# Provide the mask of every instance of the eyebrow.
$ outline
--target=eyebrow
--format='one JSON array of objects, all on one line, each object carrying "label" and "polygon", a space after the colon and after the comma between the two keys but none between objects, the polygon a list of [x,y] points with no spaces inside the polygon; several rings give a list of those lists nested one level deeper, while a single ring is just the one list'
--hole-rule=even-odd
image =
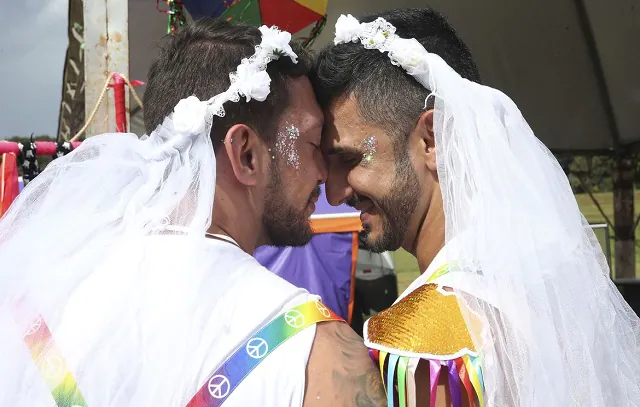
[{"label": "eyebrow", "polygon": [[336,147],[332,147],[328,150],[327,155],[358,155],[362,153],[358,148],[346,146],[334,146]]}]

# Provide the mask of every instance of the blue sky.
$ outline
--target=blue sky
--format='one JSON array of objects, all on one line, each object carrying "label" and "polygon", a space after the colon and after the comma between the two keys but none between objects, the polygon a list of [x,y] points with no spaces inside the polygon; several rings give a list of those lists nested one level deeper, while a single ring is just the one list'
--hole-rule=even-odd
[{"label": "blue sky", "polygon": [[2,30],[0,37],[0,72],[2,95],[0,99],[0,139],[16,135],[27,136],[32,132],[37,135],[44,134],[56,136],[64,61],[67,44],[67,26],[68,0],[20,0],[4,2],[0,16],[0,26]]}]

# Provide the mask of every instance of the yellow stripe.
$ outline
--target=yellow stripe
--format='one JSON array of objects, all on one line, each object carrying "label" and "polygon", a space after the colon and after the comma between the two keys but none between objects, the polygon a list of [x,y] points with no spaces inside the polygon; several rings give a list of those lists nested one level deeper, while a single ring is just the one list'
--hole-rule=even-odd
[{"label": "yellow stripe", "polygon": [[484,393],[478,376],[475,368],[468,355],[463,355],[462,358],[468,372],[470,380],[475,390],[479,403],[480,407],[484,407]]},{"label": "yellow stripe", "polygon": [[326,14],[328,0],[293,0],[297,3],[321,15]]},{"label": "yellow stripe", "polygon": [[448,273],[448,266],[449,265],[445,264],[439,268],[431,275],[427,281],[428,283],[432,282],[438,278]]},{"label": "yellow stripe", "polygon": [[388,355],[388,352],[380,351],[379,352],[379,366],[381,374],[383,386],[385,387],[385,392],[386,390],[385,380],[384,373],[384,367],[385,361]]}]

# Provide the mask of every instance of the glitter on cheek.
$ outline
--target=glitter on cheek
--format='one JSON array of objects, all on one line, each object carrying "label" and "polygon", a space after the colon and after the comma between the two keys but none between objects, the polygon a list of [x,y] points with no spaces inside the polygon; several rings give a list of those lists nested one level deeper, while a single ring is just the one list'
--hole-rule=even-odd
[{"label": "glitter on cheek", "polygon": [[361,144],[363,151],[363,156],[361,161],[361,165],[366,167],[372,163],[377,150],[377,141],[375,136],[369,136],[362,141]]},{"label": "glitter on cheek", "polygon": [[297,141],[299,137],[299,129],[295,126],[290,124],[286,124],[285,129],[279,132],[276,142],[275,148],[277,153],[285,159],[286,165],[299,170],[300,164],[300,160],[296,146]]}]

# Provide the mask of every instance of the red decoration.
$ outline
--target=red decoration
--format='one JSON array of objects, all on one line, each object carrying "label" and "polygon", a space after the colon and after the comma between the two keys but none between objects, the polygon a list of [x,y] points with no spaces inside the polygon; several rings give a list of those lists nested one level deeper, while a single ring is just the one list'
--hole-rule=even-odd
[{"label": "red decoration", "polygon": [[16,154],[11,153],[10,153],[0,155],[0,218],[4,215],[17,196],[19,191],[17,160]]},{"label": "red decoration", "polygon": [[322,16],[311,10],[292,0],[285,1],[281,0],[259,0],[260,10],[263,25],[271,26],[274,25],[280,29],[295,33],[314,23],[319,20]]}]

